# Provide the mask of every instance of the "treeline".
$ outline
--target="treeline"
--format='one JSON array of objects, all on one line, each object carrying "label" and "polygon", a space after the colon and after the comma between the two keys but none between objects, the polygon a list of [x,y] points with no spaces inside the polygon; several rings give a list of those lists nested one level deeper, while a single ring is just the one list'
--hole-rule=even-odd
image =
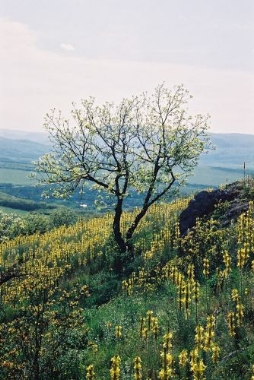
[{"label": "treeline", "polygon": [[[102,211],[107,211],[112,209],[112,200],[106,196],[106,194],[102,192],[98,193],[98,191],[88,187],[84,188],[82,194],[78,191],[74,192],[70,198],[64,200],[51,198],[46,200],[45,202],[42,202],[43,196],[42,198],[43,193],[49,191],[47,186],[40,187],[31,185],[32,186],[19,186],[11,184],[0,183],[0,206],[29,211],[35,211],[42,208],[53,208],[57,205],[63,205],[75,209],[84,203],[90,211],[98,212],[98,208]],[[131,189],[130,193],[126,199],[126,208],[130,210],[141,205],[141,195]]]},{"label": "treeline", "polygon": [[9,214],[0,211],[0,243],[14,238],[18,236],[33,235],[31,234],[37,233],[41,234],[51,230],[52,228],[59,227],[64,225],[69,226],[73,224],[78,220],[79,214],[67,208],[61,207],[52,211],[49,215],[45,215],[37,213],[30,213],[25,215],[21,217],[13,213]]},{"label": "treeline", "polygon": [[39,203],[34,201],[23,199],[22,199],[0,192],[0,206],[9,208],[22,210],[25,211],[35,211],[41,209],[52,209],[56,207],[53,205],[48,204],[45,202],[39,202]]}]

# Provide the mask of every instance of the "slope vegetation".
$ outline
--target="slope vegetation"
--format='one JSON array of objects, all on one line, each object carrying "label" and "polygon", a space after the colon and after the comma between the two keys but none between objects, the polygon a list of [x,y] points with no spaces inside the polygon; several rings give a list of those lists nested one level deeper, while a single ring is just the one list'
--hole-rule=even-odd
[{"label": "slope vegetation", "polygon": [[[4,242],[0,246],[0,280],[1,286],[0,323],[0,379],[192,379],[223,380],[250,379],[253,374],[254,340],[254,270],[254,194],[253,181],[234,183],[224,190],[236,194],[230,199],[217,199],[212,208],[198,217],[184,234],[180,233],[180,216],[192,201],[188,199],[179,199],[172,203],[158,205],[146,216],[135,237],[136,254],[132,262],[126,264],[125,276],[115,272],[115,263],[119,256],[111,236],[112,215],[108,214],[82,221],[70,227],[61,227],[41,235],[23,236]],[[128,223],[130,213],[126,213],[124,223]],[[241,211],[233,213],[238,204]],[[206,211],[206,205],[204,200],[202,206]]]}]

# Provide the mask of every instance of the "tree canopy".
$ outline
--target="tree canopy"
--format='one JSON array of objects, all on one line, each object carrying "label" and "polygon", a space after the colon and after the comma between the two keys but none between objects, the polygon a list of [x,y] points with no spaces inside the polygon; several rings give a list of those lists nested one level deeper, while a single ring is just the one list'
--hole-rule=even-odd
[{"label": "tree canopy", "polygon": [[[83,192],[85,185],[89,184],[98,189],[102,189],[114,199],[114,214],[113,231],[115,240],[121,251],[132,250],[132,237],[140,221],[150,207],[175,188],[182,184],[197,165],[200,154],[209,148],[210,141],[208,132],[209,126],[209,116],[198,114],[194,116],[189,115],[187,105],[192,96],[182,85],[167,89],[163,83],[157,87],[151,97],[146,93],[127,99],[123,99],[118,105],[108,102],[100,106],[95,104],[95,99],[91,98],[81,101],[79,108],[74,102],[70,119],[65,119],[60,111],[53,110],[45,117],[45,127],[49,134],[52,144],[52,152],[40,158],[36,165],[40,182],[57,185],[52,191],[55,196],[68,195],[78,188]],[[142,205],[126,232],[121,230],[121,217],[124,210],[125,200],[131,189],[139,192],[142,196]]]}]

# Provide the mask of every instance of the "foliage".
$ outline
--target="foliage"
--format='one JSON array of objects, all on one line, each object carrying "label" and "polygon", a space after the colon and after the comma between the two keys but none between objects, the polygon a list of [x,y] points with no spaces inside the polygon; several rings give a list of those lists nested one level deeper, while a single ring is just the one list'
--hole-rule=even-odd
[{"label": "foliage", "polygon": [[0,242],[4,241],[8,239],[13,238],[19,234],[22,234],[24,230],[24,222],[21,218],[14,214],[8,214],[0,212]]},{"label": "foliage", "polygon": [[8,207],[14,209],[18,209],[26,211],[33,211],[44,208],[45,209],[50,209],[54,207],[50,205],[48,205],[44,202],[37,202],[39,203],[30,200],[17,198],[18,197],[11,196],[4,193],[0,192],[0,206]]},{"label": "foliage", "polygon": [[[7,310],[2,306],[0,332],[2,337],[0,345],[1,355],[0,378],[5,379],[9,378],[16,379],[46,379],[53,378],[64,379],[70,376],[76,379],[80,379],[79,363],[81,351],[87,345],[86,338],[87,333],[81,311],[78,306],[80,295],[80,287],[76,286],[71,291],[59,290],[52,276],[48,277],[46,272],[41,269],[41,276],[27,275],[26,279],[19,285],[14,284],[8,294],[2,294],[2,305],[7,304]],[[68,363],[71,357],[72,364]]]},{"label": "foliage", "polygon": [[[15,266],[17,276],[2,284],[0,288],[1,299],[0,308],[0,379],[111,379],[182,379],[222,380],[226,378],[249,380],[253,374],[254,336],[253,332],[254,294],[254,212],[253,201],[249,202],[248,210],[238,217],[235,223],[222,227],[219,223],[221,217],[217,214],[218,220],[198,220],[195,228],[184,238],[179,235],[178,216],[188,203],[190,199],[180,199],[170,204],[153,205],[140,224],[135,237],[136,257],[130,264],[126,263],[129,275],[119,277],[111,270],[117,256],[111,230],[113,215],[107,214],[85,220],[79,220],[76,224],[53,229],[44,233],[20,237],[0,243],[0,281],[8,268]],[[132,213],[124,213],[123,229],[128,228],[129,222],[133,217]],[[220,207],[215,211],[223,213],[224,208]]]},{"label": "foliage", "polygon": [[36,233],[45,233],[53,228],[63,226],[61,225],[69,226],[73,224],[77,221],[78,217],[77,213],[69,209],[65,208],[58,208],[50,213],[49,215],[38,214],[36,213],[31,213],[22,217],[12,213],[10,214],[4,213],[0,211],[0,242],[7,240],[12,239],[18,236],[29,235]]},{"label": "foliage", "polygon": [[[117,107],[112,103],[106,103],[101,106],[96,106],[93,98],[83,101],[80,109],[75,106],[72,112],[72,123],[54,110],[46,116],[45,127],[49,133],[53,148],[53,152],[42,157],[36,164],[37,169],[41,183],[58,184],[51,191],[57,196],[67,196],[78,188],[83,192],[85,184],[92,184],[94,188],[102,190],[108,194],[114,204],[113,235],[120,252],[127,254],[130,260],[134,254],[133,235],[142,219],[152,205],[165,197],[170,190],[182,184],[197,164],[200,154],[209,147],[208,126],[208,117],[199,114],[193,117],[188,115],[186,104],[191,97],[182,85],[170,90],[166,89],[162,84],[155,89],[154,94],[150,97],[146,94],[128,99],[124,99]],[[142,205],[127,229],[123,231],[121,222],[126,199],[133,188],[142,195]],[[121,256],[116,271],[121,272],[125,264]],[[101,197],[97,202],[100,207],[106,206],[105,197]]]}]

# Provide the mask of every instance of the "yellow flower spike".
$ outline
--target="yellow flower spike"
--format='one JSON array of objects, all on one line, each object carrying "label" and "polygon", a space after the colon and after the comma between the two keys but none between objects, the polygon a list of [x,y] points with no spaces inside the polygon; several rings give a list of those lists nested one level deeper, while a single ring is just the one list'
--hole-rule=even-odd
[{"label": "yellow flower spike", "polygon": [[172,266],[171,270],[171,274],[170,277],[171,277],[174,284],[177,284],[178,278],[178,273],[177,268],[176,266]]},{"label": "yellow flower spike", "polygon": [[115,329],[115,337],[118,339],[120,339],[122,335],[122,326],[118,325],[117,325]]},{"label": "yellow flower spike", "polygon": [[236,304],[239,300],[239,294],[237,289],[232,289],[231,296],[232,299]]},{"label": "yellow flower spike", "polygon": [[182,308],[184,305],[184,297],[183,297],[185,293],[185,289],[186,285],[183,279],[183,278],[182,274],[179,278],[179,281],[177,289],[178,291],[178,306],[181,311],[182,309]]},{"label": "yellow flower spike", "polygon": [[235,313],[231,311],[227,315],[227,322],[229,330],[229,334],[232,336],[235,336]]},{"label": "yellow flower spike", "polygon": [[167,366],[171,366],[173,363],[173,356],[169,353],[167,353],[165,359],[165,363]]},{"label": "yellow flower spike", "polygon": [[173,365],[174,362],[173,357],[171,353],[167,352],[167,348],[163,345],[163,351],[161,351],[160,355],[162,359],[162,368],[159,373],[159,379],[163,379],[167,380],[171,379],[174,372]]},{"label": "yellow flower spike", "polygon": [[207,325],[211,326],[212,327],[216,326],[215,325],[216,319],[214,315],[210,315],[212,316],[208,316],[207,319]]},{"label": "yellow flower spike", "polygon": [[196,334],[195,335],[195,343],[197,344],[197,348],[200,349],[204,348],[203,347],[204,337],[204,328],[201,326],[197,326],[195,330]]},{"label": "yellow flower spike", "polygon": [[203,261],[203,274],[204,274],[206,278],[208,278],[210,271],[210,265],[209,260],[208,258],[204,258]]},{"label": "yellow flower spike", "polygon": [[168,368],[166,369],[161,369],[159,373],[159,379],[162,380],[169,380],[173,378],[172,375],[173,377],[173,370],[172,368]]},{"label": "yellow flower spike", "polygon": [[227,250],[226,249],[223,253],[223,261],[225,266],[224,273],[224,278],[228,278],[229,274],[231,271],[231,263],[232,261],[230,256],[229,255]]},{"label": "yellow flower spike", "polygon": [[152,320],[152,331],[154,335],[154,337],[157,341],[158,337],[158,319],[157,317],[153,317]]},{"label": "yellow flower spike", "polygon": [[197,360],[199,354],[199,350],[198,348],[194,348],[190,353],[190,364],[193,365]]},{"label": "yellow flower spike", "polygon": [[152,317],[151,322],[152,329],[154,326],[158,326],[158,318],[156,317]]},{"label": "yellow flower spike", "polygon": [[134,380],[142,380],[142,362],[140,357],[138,355],[134,360]]},{"label": "yellow flower spike", "polygon": [[236,313],[237,325],[240,326],[241,326],[243,322],[244,312],[244,307],[241,303],[237,303],[236,308]]},{"label": "yellow flower spike", "polygon": [[185,349],[183,349],[180,353],[178,357],[179,359],[179,364],[181,367],[185,367],[189,361],[188,355],[188,351]]},{"label": "yellow flower spike", "polygon": [[93,353],[97,353],[98,351],[98,345],[94,343],[93,345],[92,343],[92,349]]},{"label": "yellow flower spike", "polygon": [[148,328],[146,327],[144,327],[142,331],[142,337],[145,338],[146,341],[148,338]]},{"label": "yellow flower spike", "polygon": [[191,280],[194,281],[194,276],[195,278],[194,273],[194,264],[189,264],[188,267],[187,272],[188,280],[191,281]]},{"label": "yellow flower spike", "polygon": [[173,335],[173,334],[169,332],[163,336],[163,348],[167,349],[166,350],[166,352],[168,352],[170,348],[171,349],[172,348],[172,344],[171,342]]},{"label": "yellow flower spike", "polygon": [[122,283],[122,290],[127,291],[128,287],[128,282],[125,280],[123,280]]},{"label": "yellow flower spike", "polygon": [[191,283],[189,280],[185,285],[183,298],[183,302],[185,309],[185,314],[186,318],[188,318],[190,313],[190,309],[189,311],[191,300]]},{"label": "yellow flower spike", "polygon": [[199,299],[199,297],[200,285],[198,281],[196,281],[193,283],[193,287],[192,291],[194,295],[194,302],[197,303],[198,303]]},{"label": "yellow flower spike", "polygon": [[87,380],[94,380],[95,378],[94,366],[93,365],[89,365],[86,369],[87,370],[86,377]]},{"label": "yellow flower spike", "polygon": [[209,330],[204,333],[204,347],[203,347],[205,351],[209,351],[211,349],[212,345],[212,340],[214,336],[214,332],[210,330]]},{"label": "yellow flower spike", "polygon": [[212,359],[213,363],[217,364],[220,352],[220,349],[218,345],[213,345],[212,348]]},{"label": "yellow flower spike", "polygon": [[192,371],[194,376],[194,380],[201,380],[205,379],[204,374],[204,370],[205,372],[206,367],[202,359],[198,358],[197,358],[196,362],[191,365],[191,371]]},{"label": "yellow flower spike", "polygon": [[120,366],[121,360],[120,356],[116,355],[111,359],[111,361],[110,376],[111,380],[119,380],[120,378]]},{"label": "yellow flower spike", "polygon": [[237,252],[237,266],[242,270],[245,265],[248,257],[249,256],[248,251],[245,246],[245,248],[239,248]]}]

